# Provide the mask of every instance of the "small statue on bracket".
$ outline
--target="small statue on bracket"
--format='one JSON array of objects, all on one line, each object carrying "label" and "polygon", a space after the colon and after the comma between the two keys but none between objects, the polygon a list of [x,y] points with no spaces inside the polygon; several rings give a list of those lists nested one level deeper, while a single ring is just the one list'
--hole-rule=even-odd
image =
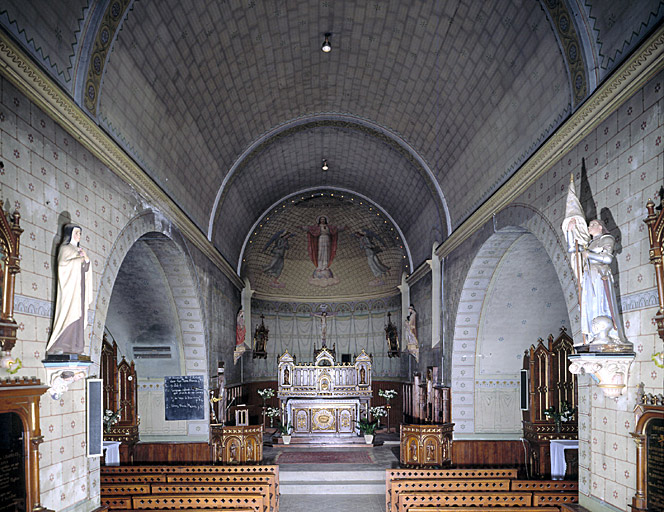
[{"label": "small statue on bracket", "polygon": [[258,358],[267,359],[267,355],[266,346],[268,339],[269,331],[264,324],[264,316],[265,315],[261,314],[261,324],[256,327],[254,335],[254,344],[253,359]]},{"label": "small statue on bracket", "polygon": [[388,312],[388,324],[385,326],[386,340],[388,344],[388,357],[400,357],[398,331],[395,325],[391,321],[391,314],[392,313]]}]

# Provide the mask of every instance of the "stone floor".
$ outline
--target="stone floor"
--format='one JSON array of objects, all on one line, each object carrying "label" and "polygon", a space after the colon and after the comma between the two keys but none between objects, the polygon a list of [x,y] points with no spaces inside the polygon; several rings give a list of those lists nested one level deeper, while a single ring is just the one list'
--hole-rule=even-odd
[{"label": "stone floor", "polygon": [[325,495],[323,501],[321,496],[311,495],[282,495],[280,498],[280,512],[311,512],[315,511],[334,512],[346,512],[350,511],[367,512],[385,512],[385,499],[384,495]]},{"label": "stone floor", "polygon": [[264,447],[264,463],[269,464],[273,462],[278,454],[283,450],[312,451],[317,452],[354,449],[361,450],[369,450],[375,462],[359,464],[281,464],[279,468],[282,490],[280,498],[280,512],[303,512],[308,511],[343,512],[355,510],[365,512],[385,512],[384,470],[398,467],[399,444],[388,440],[388,444],[373,447],[343,448],[308,448],[278,445]]}]

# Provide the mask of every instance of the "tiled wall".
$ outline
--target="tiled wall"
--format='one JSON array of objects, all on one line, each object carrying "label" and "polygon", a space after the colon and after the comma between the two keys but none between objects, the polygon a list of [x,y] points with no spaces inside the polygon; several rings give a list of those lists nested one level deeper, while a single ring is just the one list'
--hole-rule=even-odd
[{"label": "tiled wall", "polygon": [[[534,234],[542,243],[555,268],[565,296],[574,338],[579,338],[579,314],[574,283],[560,226],[563,218],[569,175],[573,173],[589,218],[599,216],[606,221],[617,241],[614,273],[623,309],[623,320],[628,338],[634,344],[636,359],[631,368],[627,391],[619,399],[607,399],[587,375],[579,378],[580,489],[588,503],[600,500],[625,511],[635,491],[635,448],[629,433],[633,430],[636,420],[633,410],[637,385],[643,381],[647,393],[662,393],[664,386],[664,372],[651,361],[652,354],[662,349],[662,341],[657,337],[651,320],[657,308],[650,299],[654,285],[654,267],[649,263],[647,230],[643,220],[646,216],[645,204],[649,198],[657,199],[658,191],[664,177],[664,101],[663,97],[664,73],[660,73],[616,111],[610,115],[578,145],[566,155],[509,207],[496,215],[498,226],[522,226]],[[493,231],[491,225],[478,232],[446,260],[446,282],[451,286],[464,288],[469,264]],[[452,312],[457,312],[463,303],[462,292],[450,290],[447,306]],[[456,325],[454,345],[464,342]],[[586,169],[582,176],[582,158]]]},{"label": "tiled wall", "polygon": [[[16,320],[19,325],[18,341],[11,355],[22,359],[23,366],[18,375],[39,377],[44,383],[47,377],[42,363],[51,325],[59,226],[67,222],[81,224],[83,232],[81,246],[85,248],[92,262],[94,298],[86,333],[92,340],[91,356],[94,362],[89,373],[99,375],[99,348],[114,279],[125,255],[136,239],[150,231],[157,231],[177,237],[176,230],[169,221],[150,209],[150,205],[6,81],[2,79],[0,110],[0,159],[4,165],[0,172],[0,197],[5,201],[5,211],[19,211],[24,232],[21,238],[21,271],[16,280]],[[45,394],[40,401],[41,429],[45,439],[40,448],[40,480],[42,505],[57,510],[92,510],[99,499],[99,459],[86,458],[85,404],[85,380],[77,381],[58,401]],[[199,327],[190,332],[200,344],[200,354],[186,358],[187,372],[216,373],[217,359],[231,360],[234,312],[239,302],[238,293],[224,276],[201,253],[186,242],[181,242],[181,248],[189,264],[192,292],[202,299],[202,318],[196,318]],[[215,340],[209,344],[210,356],[206,352],[206,340]]]}]

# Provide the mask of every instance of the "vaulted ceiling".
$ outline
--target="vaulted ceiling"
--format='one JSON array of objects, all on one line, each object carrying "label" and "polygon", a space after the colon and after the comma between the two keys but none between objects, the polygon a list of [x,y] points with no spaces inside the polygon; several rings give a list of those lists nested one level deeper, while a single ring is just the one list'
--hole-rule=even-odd
[{"label": "vaulted ceiling", "polygon": [[[4,0],[0,6],[0,24],[100,126],[107,130],[206,235],[233,266],[239,265],[244,241],[257,220],[287,196],[301,191],[339,189],[365,196],[392,217],[409,244],[415,266],[430,256],[432,241],[440,242],[506,181],[532,153],[619,64],[664,17],[664,2],[656,0],[522,0],[379,1],[169,0],[58,0]],[[331,32],[332,52],[323,54],[320,49],[325,32]],[[328,159],[330,171],[321,171],[322,158]]]}]

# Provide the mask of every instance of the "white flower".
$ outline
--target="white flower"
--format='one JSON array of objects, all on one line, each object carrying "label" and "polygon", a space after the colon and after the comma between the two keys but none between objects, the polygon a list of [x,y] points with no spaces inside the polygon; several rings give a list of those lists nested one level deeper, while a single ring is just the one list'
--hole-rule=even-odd
[{"label": "white flower", "polygon": [[383,406],[380,406],[376,407],[371,407],[369,411],[372,416],[376,418],[387,416],[387,412]]}]

